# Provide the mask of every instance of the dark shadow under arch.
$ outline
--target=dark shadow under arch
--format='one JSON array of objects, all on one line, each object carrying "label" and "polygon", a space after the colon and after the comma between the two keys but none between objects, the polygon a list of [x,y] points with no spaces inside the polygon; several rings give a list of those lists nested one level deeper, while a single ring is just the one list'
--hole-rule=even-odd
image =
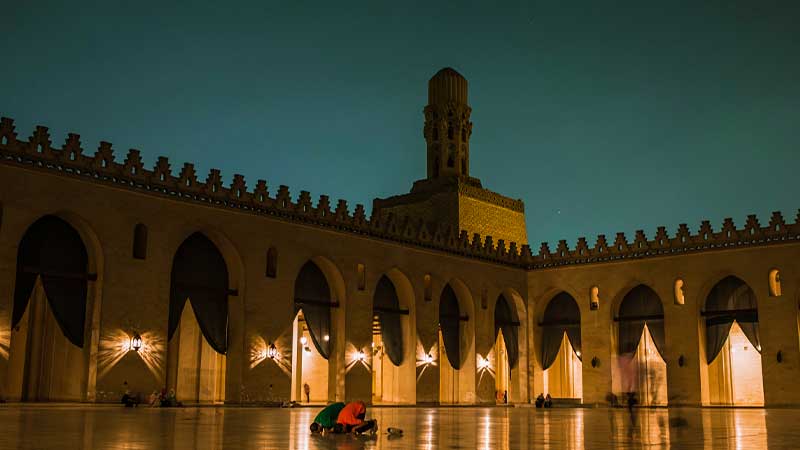
[{"label": "dark shadow under arch", "polygon": [[76,346],[82,348],[84,344],[84,337],[88,281],[97,277],[87,273],[88,257],[86,247],[79,234],[69,223],[55,216],[49,215],[43,217],[30,226],[21,240],[17,255],[16,279],[12,317],[12,327],[16,326],[23,317],[38,277],[42,277],[42,283],[48,303],[59,326],[67,339]]},{"label": "dark shadow under arch", "polygon": [[581,359],[581,331],[580,324],[581,318],[579,306],[573,297],[565,292],[560,292],[546,306],[540,325],[543,329],[542,336],[542,350],[541,361],[543,370],[549,369],[557,357],[564,333],[566,333],[576,355]]},{"label": "dark shadow under arch", "polygon": [[209,345],[218,353],[225,354],[228,346],[228,295],[230,295],[228,269],[222,254],[213,242],[202,233],[197,232],[189,236],[179,247],[173,259],[170,283],[170,306],[168,332],[168,339],[171,339],[178,327],[186,300],[190,301],[200,328]]}]

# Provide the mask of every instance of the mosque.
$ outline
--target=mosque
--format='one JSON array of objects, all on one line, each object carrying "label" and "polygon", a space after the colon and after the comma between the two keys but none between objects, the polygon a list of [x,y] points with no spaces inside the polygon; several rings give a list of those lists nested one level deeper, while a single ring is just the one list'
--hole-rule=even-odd
[{"label": "mosque", "polygon": [[530,248],[522,202],[491,191],[470,174],[470,138],[473,130],[466,79],[449,67],[430,78],[424,116],[427,174],[405,194],[375,200],[368,218],[364,207],[302,191],[292,196],[287,186],[271,187],[263,179],[249,184],[238,174],[227,180],[214,168],[203,179],[190,162],[178,167],[162,156],[153,168],[144,167],[138,149],[118,159],[110,142],[101,142],[95,152],[86,152],[78,135],[70,133],[61,147],[54,146],[47,128],[39,126],[26,140],[6,117],[0,123],[0,394],[5,401],[118,402],[125,388],[144,394],[171,388],[184,403],[267,404],[290,401],[310,404],[362,398],[373,404],[525,404],[545,392],[563,404],[603,405],[624,392],[636,391],[644,405],[800,405],[800,325],[800,216],[786,219],[777,211],[762,224],[754,215],[739,223],[681,225],[674,234],[661,226],[652,232],[579,240],[571,249],[566,242]]}]

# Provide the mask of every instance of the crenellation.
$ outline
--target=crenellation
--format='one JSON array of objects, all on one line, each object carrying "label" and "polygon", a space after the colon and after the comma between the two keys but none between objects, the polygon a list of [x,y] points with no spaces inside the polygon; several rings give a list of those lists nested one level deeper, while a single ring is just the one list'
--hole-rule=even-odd
[{"label": "crenellation", "polygon": [[101,141],[92,161],[91,168],[97,171],[102,171],[110,175],[114,175],[118,174],[117,165],[114,158],[114,153],[111,142]]},{"label": "crenellation", "polygon": [[310,192],[305,190],[301,190],[294,208],[294,212],[298,213],[301,215],[311,215],[313,207],[311,199]]},{"label": "crenellation", "polygon": [[585,237],[579,237],[576,244],[576,251],[577,255],[581,257],[586,256],[590,253],[590,250],[588,246],[588,243]]},{"label": "crenellation", "polygon": [[51,142],[48,128],[43,126],[36,126],[35,130],[29,139],[28,143],[31,152],[42,154],[46,157],[52,157],[51,148]]},{"label": "crenellation", "polygon": [[355,210],[353,214],[353,223],[356,227],[364,229],[366,228],[367,222],[365,211],[365,208],[363,204],[357,204]]},{"label": "crenellation", "polygon": [[14,120],[3,116],[0,120],[0,146],[7,147],[12,147],[16,145],[17,141],[17,135],[15,131]]},{"label": "crenellation", "polygon": [[275,202],[276,207],[280,210],[287,211],[291,210],[294,206],[291,201],[289,188],[285,185],[279,185],[278,191],[276,195]]},{"label": "crenellation", "polygon": [[616,235],[612,250],[612,253],[621,254],[627,253],[630,249],[624,232],[617,232]]},{"label": "crenellation", "polygon": [[149,182],[162,186],[168,186],[172,178],[171,169],[171,165],[167,157],[161,157],[158,158],[157,162],[152,173]]},{"label": "crenellation", "polygon": [[421,217],[397,217],[393,212],[381,218],[374,208],[368,220],[363,205],[357,205],[351,217],[345,200],[339,200],[332,214],[328,196],[322,195],[316,207],[312,205],[309,192],[301,191],[296,203],[292,203],[288,186],[280,186],[274,198],[269,197],[266,181],[259,180],[252,192],[248,192],[245,178],[239,174],[234,175],[229,189],[223,186],[219,169],[211,169],[204,183],[198,182],[194,165],[185,162],[178,177],[173,176],[168,158],[159,157],[152,171],[144,168],[140,151],[131,148],[122,164],[115,162],[112,144],[102,141],[94,155],[84,156],[79,134],[69,133],[61,149],[53,148],[47,127],[38,126],[27,141],[18,141],[13,120],[3,117],[0,121],[0,137],[5,138],[5,143],[0,142],[3,161],[46,170],[56,170],[67,176],[88,176],[98,182],[113,182],[134,189],[143,189],[155,195],[169,194],[174,198],[248,210],[254,213],[277,215],[286,220],[310,221],[319,226],[334,227],[340,231],[371,235],[376,238],[389,239],[463,255],[531,269],[569,264],[585,264],[629,258],[653,257],[677,252],[698,251],[729,248],[733,246],[756,245],[800,239],[800,210],[793,224],[787,224],[780,212],[773,212],[768,226],[762,228],[756,216],[750,215],[741,230],[737,229],[732,219],[726,218],[719,233],[714,232],[709,221],[702,221],[697,235],[692,236],[686,224],[680,224],[674,238],[669,238],[665,227],[658,227],[655,237],[649,242],[642,230],[637,230],[633,243],[628,243],[624,233],[617,233],[612,247],[608,246],[604,236],[599,235],[594,248],[589,249],[585,238],[579,238],[573,251],[564,240],[560,241],[554,253],[544,242],[535,258],[526,244],[520,248],[513,242],[507,247],[503,238],[495,244],[492,236],[474,233],[471,240],[468,231],[441,224],[429,226]]},{"label": "crenellation", "polygon": [[135,149],[130,149],[123,163],[122,172],[126,175],[134,177],[141,175],[144,169],[143,164],[141,158],[140,151]]},{"label": "crenellation", "polygon": [[597,239],[594,251],[598,253],[603,253],[607,252],[608,246],[606,238],[604,234],[600,234]]},{"label": "crenellation", "polygon": [[235,173],[230,187],[231,198],[238,200],[244,200],[249,198],[249,193],[247,192],[247,188],[245,180],[243,175]]},{"label": "crenellation", "polygon": [[73,133],[69,133],[62,150],[58,155],[57,159],[62,162],[73,162],[81,160],[83,157],[83,149],[80,140],[80,135]]},{"label": "crenellation", "polygon": [[559,240],[558,247],[557,245],[556,252],[556,257],[559,258],[566,258],[570,256],[570,250],[566,240]]}]

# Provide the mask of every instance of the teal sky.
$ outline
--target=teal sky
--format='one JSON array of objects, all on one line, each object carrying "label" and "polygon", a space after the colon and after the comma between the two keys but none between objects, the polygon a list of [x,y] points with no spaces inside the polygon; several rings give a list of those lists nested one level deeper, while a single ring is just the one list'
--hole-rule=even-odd
[{"label": "teal sky", "polygon": [[471,172],[488,188],[526,202],[529,241],[536,252],[540,242],[567,239],[571,248],[580,235],[593,244],[597,234],[624,231],[631,241],[637,228],[651,237],[660,224],[673,234],[682,221],[695,233],[702,219],[709,219],[717,230],[728,215],[740,226],[748,213],[757,213],[763,225],[775,209],[793,221],[800,203],[800,1],[756,2],[751,0],[716,2],[594,2],[513,2],[498,6],[489,1],[431,2],[103,2],[5,2],[0,9],[0,115],[16,118],[18,133],[27,138],[36,124],[49,126],[55,144],[62,144],[68,131],[80,133],[85,151],[93,153],[101,139],[112,142],[119,161],[131,147],[141,149],[148,167],[161,155],[168,156],[176,173],[185,161],[194,162],[204,178],[210,168],[220,168],[227,184],[236,172],[245,175],[250,188],[264,178],[273,194],[279,184],[289,185],[293,196],[308,189],[316,200],[321,193],[370,207],[372,198],[407,192],[414,180],[425,177],[425,147],[422,130],[427,81],[440,67],[453,66],[469,80],[474,127],[471,143]]}]

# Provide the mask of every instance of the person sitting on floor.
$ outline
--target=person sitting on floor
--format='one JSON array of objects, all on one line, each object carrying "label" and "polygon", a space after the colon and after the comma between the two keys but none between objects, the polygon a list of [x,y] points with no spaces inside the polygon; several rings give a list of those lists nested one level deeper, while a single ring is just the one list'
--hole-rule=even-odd
[{"label": "person sitting on floor", "polygon": [[341,402],[336,402],[327,406],[318,413],[310,427],[310,431],[313,433],[324,433],[333,431],[337,423],[337,420],[341,410],[345,407],[345,403]]},{"label": "person sitting on floor", "polygon": [[546,396],[544,403],[544,408],[551,408],[553,403],[552,398],[549,393]]},{"label": "person sitting on floor", "polygon": [[124,392],[120,402],[126,406],[124,407],[135,407],[139,402],[138,395],[134,394],[130,389],[126,380],[123,384],[123,390]]},{"label": "person sitting on floor", "polygon": [[337,419],[337,424],[342,426],[342,431],[348,433],[361,434],[370,431],[374,434],[377,430],[378,425],[376,420],[365,420],[366,410],[366,404],[361,400],[349,403],[341,410]]},{"label": "person sitting on floor", "polygon": [[535,407],[538,408],[542,408],[544,405],[545,399],[543,394],[541,393],[540,393],[535,400]]}]

